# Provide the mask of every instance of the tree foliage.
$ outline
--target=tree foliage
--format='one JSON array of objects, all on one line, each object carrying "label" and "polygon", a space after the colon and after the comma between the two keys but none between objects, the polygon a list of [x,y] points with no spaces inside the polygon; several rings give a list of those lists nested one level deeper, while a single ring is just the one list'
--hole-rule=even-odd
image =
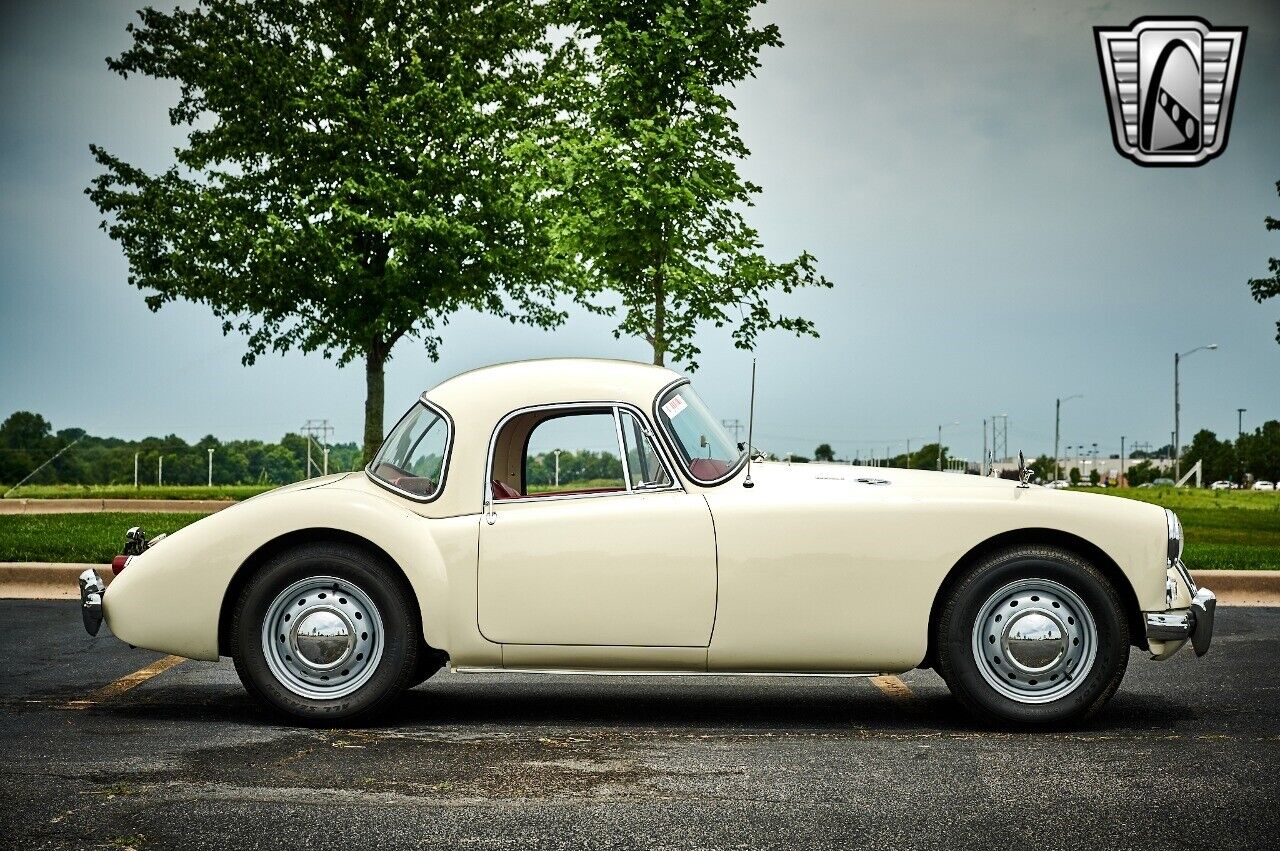
[{"label": "tree foliage", "polygon": [[[1264,300],[1280,296],[1280,258],[1271,257],[1268,264],[1271,277],[1251,279],[1249,284],[1254,299],[1261,304]],[[1271,231],[1280,230],[1280,220],[1268,215],[1265,219],[1266,230]],[[1277,329],[1276,340],[1280,343],[1280,320],[1276,324]],[[1277,193],[1280,194],[1280,180],[1276,184]]]},{"label": "tree foliage", "polygon": [[695,370],[700,351],[693,338],[699,325],[731,326],[735,346],[752,349],[759,333],[772,327],[816,337],[815,325],[803,317],[775,314],[767,301],[772,292],[789,293],[806,286],[830,287],[808,252],[781,264],[766,259],[758,233],[742,215],[761,188],[741,178],[736,165],[748,156],[726,92],[758,69],[760,50],[782,44],[776,25],[754,26],[749,15],[759,0],[565,0],[568,18],[587,70],[575,134],[567,134],[555,151],[556,164],[563,190],[566,234],[583,267],[587,286],[614,294],[622,304],[615,336],[640,336],[652,346],[654,363],[664,364],[668,356]]},{"label": "tree foliage", "polygon": [[821,462],[832,462],[836,461],[835,452],[829,443],[823,443],[814,449],[813,460]]},{"label": "tree foliage", "polygon": [[120,244],[130,264],[129,282],[145,292],[152,310],[178,298],[205,304],[223,321],[223,331],[248,335],[247,364],[269,350],[299,349],[366,364],[365,454],[370,454],[383,437],[383,366],[400,338],[420,338],[433,361],[441,343],[441,330],[454,312],[468,307],[546,328],[564,320],[555,303],[558,280],[567,277],[546,205],[526,162],[553,125],[564,54],[549,43],[547,4],[534,0],[204,0],[193,10],[142,10],[131,47],[107,65],[121,75],[139,74],[178,82],[180,95],[170,114],[172,124],[190,129],[172,167],[152,175],[96,145],[90,151],[103,171],[86,191],[104,216],[103,228]]}]

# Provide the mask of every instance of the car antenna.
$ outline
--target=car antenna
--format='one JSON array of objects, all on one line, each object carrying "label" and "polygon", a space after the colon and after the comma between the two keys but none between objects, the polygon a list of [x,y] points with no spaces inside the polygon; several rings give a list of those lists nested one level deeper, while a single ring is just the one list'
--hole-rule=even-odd
[{"label": "car antenna", "polygon": [[751,476],[752,457],[754,450],[752,442],[753,438],[754,403],[756,376],[756,357],[752,358],[751,388],[749,408],[747,452],[748,456],[747,473],[742,487],[749,489],[755,486]]}]

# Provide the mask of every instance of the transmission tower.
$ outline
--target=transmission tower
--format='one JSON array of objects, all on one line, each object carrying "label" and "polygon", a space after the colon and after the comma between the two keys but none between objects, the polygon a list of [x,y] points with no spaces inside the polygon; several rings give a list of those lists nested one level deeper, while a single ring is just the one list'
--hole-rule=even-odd
[{"label": "transmission tower", "polygon": [[329,439],[334,430],[327,419],[308,419],[301,428],[301,431],[307,435],[307,449],[306,478],[312,477],[315,467],[312,457],[312,447],[318,436],[322,457],[321,475],[327,475],[329,448]]},{"label": "transmission tower", "polygon": [[1004,461],[1009,459],[1007,439],[1008,431],[1008,414],[992,415],[992,454],[996,456],[998,460]]}]

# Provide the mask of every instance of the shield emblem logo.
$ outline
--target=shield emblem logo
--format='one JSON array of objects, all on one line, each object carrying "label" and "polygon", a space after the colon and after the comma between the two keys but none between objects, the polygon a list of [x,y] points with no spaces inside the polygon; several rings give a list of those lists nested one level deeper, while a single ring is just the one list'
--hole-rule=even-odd
[{"label": "shield emblem logo", "polygon": [[1225,151],[1247,28],[1214,28],[1200,18],[1145,17],[1134,21],[1130,27],[1094,27],[1096,43],[1115,147],[1121,155],[1143,166],[1199,166]]}]

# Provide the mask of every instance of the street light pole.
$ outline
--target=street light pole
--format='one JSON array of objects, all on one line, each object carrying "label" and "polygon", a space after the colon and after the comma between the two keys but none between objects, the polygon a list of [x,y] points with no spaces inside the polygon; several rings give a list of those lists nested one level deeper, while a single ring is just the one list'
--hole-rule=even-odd
[{"label": "street light pole", "polygon": [[1060,410],[1063,402],[1079,398],[1083,398],[1083,394],[1075,394],[1071,396],[1063,398],[1057,398],[1055,404],[1055,427],[1054,450],[1055,472],[1055,480],[1061,480],[1061,475],[1059,459],[1060,416]]},{"label": "street light pole", "polygon": [[1180,402],[1179,369],[1181,359],[1202,350],[1215,350],[1219,347],[1217,343],[1211,343],[1180,354],[1175,352],[1174,367],[1174,410],[1175,414],[1173,440],[1174,478],[1176,482],[1180,477]]},{"label": "street light pole", "polygon": [[214,448],[207,448],[208,456],[208,486],[212,487],[212,472]]},{"label": "street light pole", "polygon": [[950,423],[938,425],[938,440],[937,463],[936,468],[939,473],[943,470],[942,462],[943,451],[942,446],[942,431],[945,426],[958,425],[958,421],[954,421]]},{"label": "street light pole", "polygon": [[1243,435],[1242,422],[1242,414],[1248,410],[1244,408],[1237,408],[1238,418],[1238,438]]}]

